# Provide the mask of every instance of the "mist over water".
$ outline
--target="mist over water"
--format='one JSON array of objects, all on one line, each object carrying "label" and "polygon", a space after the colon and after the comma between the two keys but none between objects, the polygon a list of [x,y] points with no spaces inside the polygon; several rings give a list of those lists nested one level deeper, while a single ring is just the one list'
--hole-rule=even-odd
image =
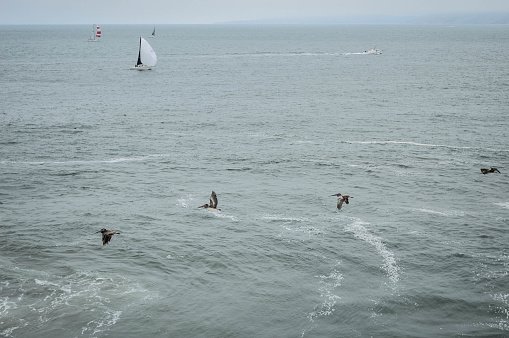
[{"label": "mist over water", "polygon": [[[509,60],[506,56],[508,26],[250,26],[158,26],[156,39],[147,39],[158,55],[158,65],[150,72],[129,71],[136,61],[139,35],[149,36],[153,26],[103,26],[102,42],[88,43],[89,26],[0,26],[2,64],[0,126],[0,335],[8,337],[254,337],[393,337],[508,336],[509,327],[508,279],[509,265],[509,182],[508,92]],[[218,194],[220,213],[196,208],[208,201],[212,189]],[[101,246],[100,228],[120,230],[108,245]],[[334,193],[353,195],[350,203],[337,212]],[[481,175],[479,168],[498,167],[501,174]],[[375,47],[383,50],[383,55],[366,55],[361,52]]]}]

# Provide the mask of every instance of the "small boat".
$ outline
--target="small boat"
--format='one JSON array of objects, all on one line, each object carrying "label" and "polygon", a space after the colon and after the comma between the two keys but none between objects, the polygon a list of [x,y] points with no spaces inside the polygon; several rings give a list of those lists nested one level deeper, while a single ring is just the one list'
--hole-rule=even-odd
[{"label": "small boat", "polygon": [[156,32],[155,27],[154,25],[153,31],[149,37],[151,38],[155,38],[155,34]]},{"label": "small boat", "polygon": [[372,48],[370,49],[365,51],[361,54],[376,55],[380,55],[382,54],[382,50],[374,48]]},{"label": "small boat", "polygon": [[139,50],[137,62],[135,66],[130,69],[142,71],[145,70],[150,70],[156,65],[157,61],[157,56],[155,52],[148,42],[144,38],[140,36],[139,43]]},{"label": "small boat", "polygon": [[90,38],[87,40],[90,42],[97,42],[102,37],[102,33],[101,29],[99,25],[94,24],[92,27],[92,34]]}]

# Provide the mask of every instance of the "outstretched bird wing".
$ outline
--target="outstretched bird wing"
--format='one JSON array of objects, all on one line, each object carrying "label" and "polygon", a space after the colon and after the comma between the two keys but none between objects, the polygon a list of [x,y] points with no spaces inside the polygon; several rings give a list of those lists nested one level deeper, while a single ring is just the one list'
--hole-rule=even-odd
[{"label": "outstretched bird wing", "polygon": [[340,210],[344,201],[343,200],[342,198],[339,198],[337,204],[337,209]]},{"label": "outstretched bird wing", "polygon": [[103,245],[108,244],[111,239],[113,234],[112,234],[108,232],[109,233],[103,233],[102,237],[102,241]]},{"label": "outstretched bird wing", "polygon": [[103,244],[104,245],[110,242],[111,239],[114,234],[120,234],[120,232],[115,230],[110,230],[103,232],[102,236],[102,240]]},{"label": "outstretched bird wing", "polygon": [[217,198],[216,194],[213,190],[210,197],[210,207],[213,208],[217,208],[218,201]]}]

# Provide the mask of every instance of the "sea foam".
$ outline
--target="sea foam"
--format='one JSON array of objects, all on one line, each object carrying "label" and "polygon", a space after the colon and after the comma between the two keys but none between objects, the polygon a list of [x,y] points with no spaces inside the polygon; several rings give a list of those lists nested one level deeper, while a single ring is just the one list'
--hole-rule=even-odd
[{"label": "sea foam", "polygon": [[386,273],[391,283],[394,285],[399,281],[400,268],[397,263],[395,256],[393,252],[389,250],[383,241],[383,239],[369,232],[365,225],[370,224],[359,220],[355,220],[354,222],[346,226],[345,229],[347,231],[353,233],[354,237],[360,239],[373,246],[376,250],[378,254],[382,257],[383,261],[382,268]]}]

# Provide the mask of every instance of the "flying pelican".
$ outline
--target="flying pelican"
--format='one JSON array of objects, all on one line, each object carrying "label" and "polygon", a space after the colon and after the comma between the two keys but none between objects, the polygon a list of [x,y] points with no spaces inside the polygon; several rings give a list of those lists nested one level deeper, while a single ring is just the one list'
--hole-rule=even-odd
[{"label": "flying pelican", "polygon": [[200,208],[219,210],[222,210],[217,208],[218,202],[216,193],[213,190],[210,196],[209,203],[210,204],[205,204],[201,206],[198,207]]},{"label": "flying pelican", "polygon": [[108,244],[114,234],[120,234],[120,232],[115,230],[108,230],[104,228],[102,228],[102,229],[96,232],[97,233],[101,232],[102,234],[102,241],[103,245]]},{"label": "flying pelican", "polygon": [[500,173],[500,172],[497,168],[491,167],[490,169],[482,168],[480,169],[482,174],[495,173]]},{"label": "flying pelican", "polygon": [[343,203],[349,204],[349,198],[354,198],[348,195],[343,195],[340,193],[338,193],[330,196],[335,196],[338,198],[337,201],[337,208],[339,211],[342,207]]}]

